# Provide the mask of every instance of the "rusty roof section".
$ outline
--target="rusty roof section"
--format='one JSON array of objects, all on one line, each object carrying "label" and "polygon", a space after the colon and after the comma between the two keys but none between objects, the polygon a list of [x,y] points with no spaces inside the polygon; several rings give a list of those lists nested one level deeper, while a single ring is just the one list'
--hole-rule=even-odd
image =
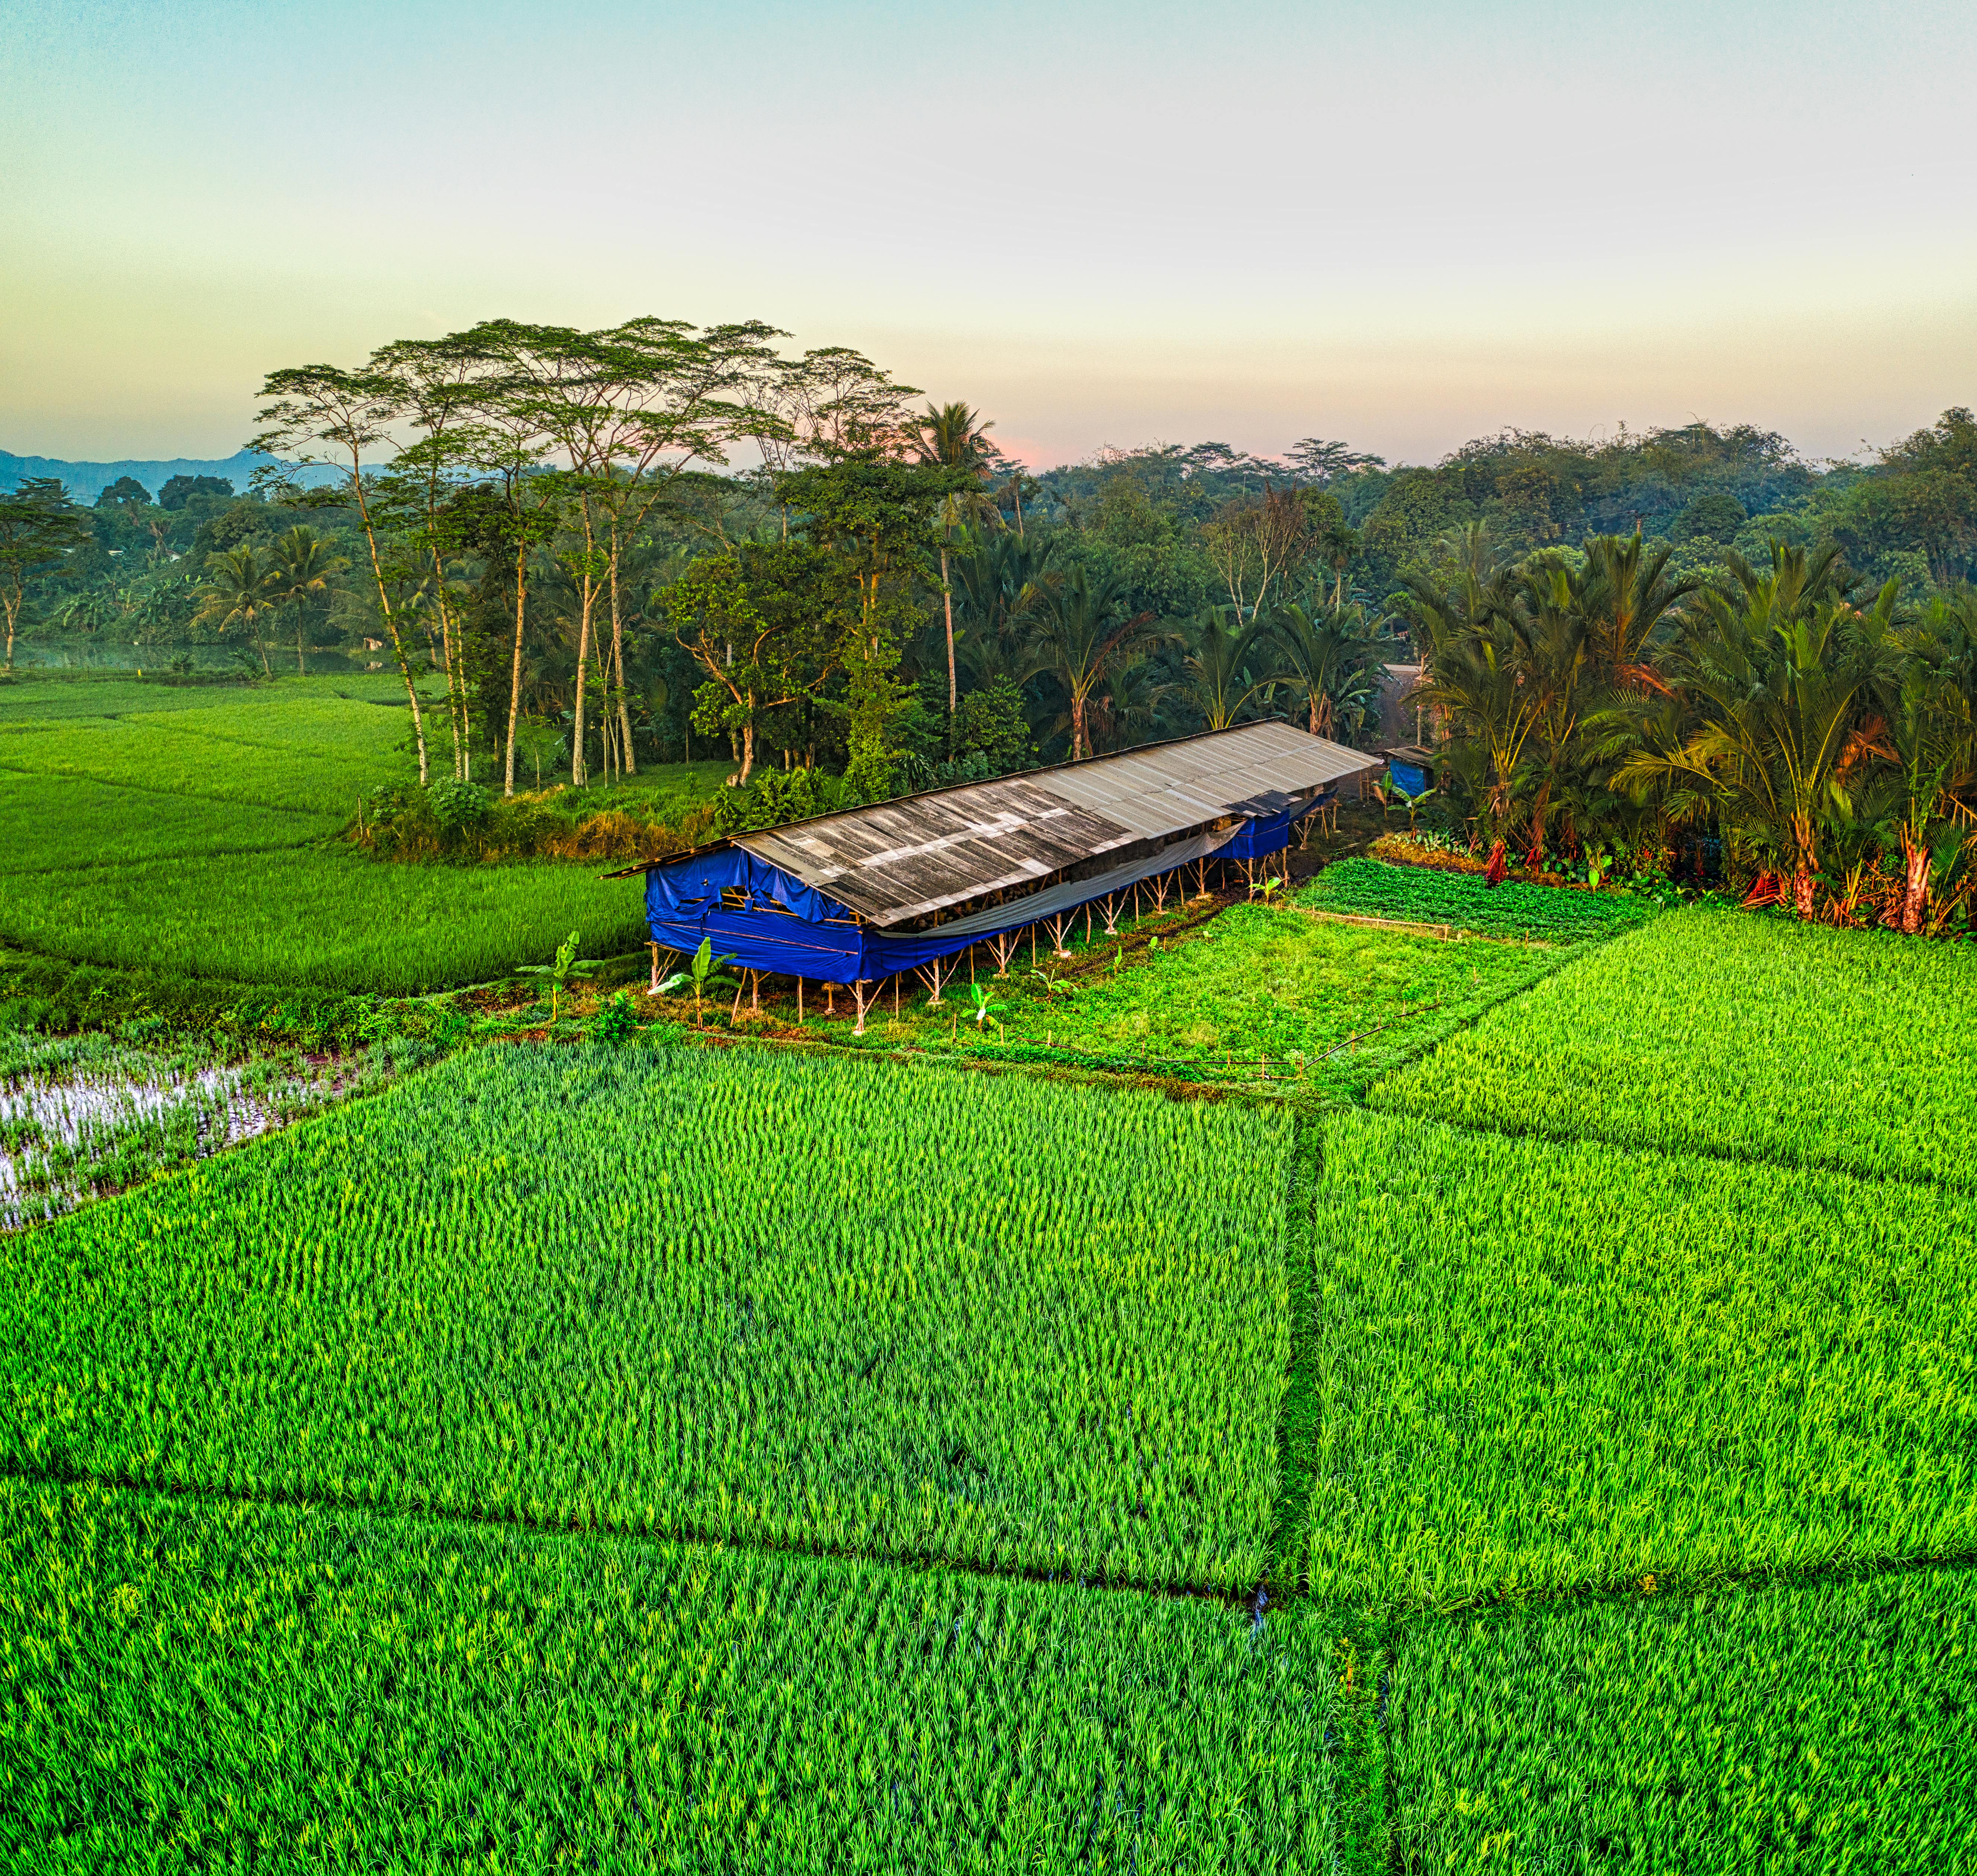
[{"label": "rusty roof section", "polygon": [[1380,760],[1278,722],[1251,724],[995,781],[960,785],[733,837],[735,844],[835,898],[876,925],[885,926],[1042,880],[1077,864],[1142,842],[1173,838],[1237,816],[1273,812],[1337,781],[1380,766]]}]

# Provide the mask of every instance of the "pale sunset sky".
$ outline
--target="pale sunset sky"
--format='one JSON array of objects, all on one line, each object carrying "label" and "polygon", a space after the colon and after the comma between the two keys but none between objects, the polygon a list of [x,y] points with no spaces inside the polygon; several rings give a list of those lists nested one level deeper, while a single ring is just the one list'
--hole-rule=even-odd
[{"label": "pale sunset sky", "polygon": [[792,345],[852,345],[936,397],[981,405],[1004,448],[1044,466],[1113,444],[1216,439],[1269,454],[1313,433],[1418,462],[1507,425],[1582,435],[1702,418],[1778,428],[1814,457],[1887,441],[1977,396],[1977,5],[1662,2],[1659,4],[1048,5],[511,4],[504,0],[353,0],[336,7],[193,0],[12,0],[0,11],[0,450],[81,458],[228,455],[247,438],[262,374],[500,316],[594,326],[644,312],[708,322],[756,316],[790,331]]}]

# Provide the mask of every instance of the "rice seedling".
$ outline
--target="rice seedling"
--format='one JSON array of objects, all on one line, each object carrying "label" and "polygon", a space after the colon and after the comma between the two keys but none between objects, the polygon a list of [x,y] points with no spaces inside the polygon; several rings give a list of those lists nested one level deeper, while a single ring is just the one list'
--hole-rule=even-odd
[{"label": "rice seedling", "polygon": [[1313,1490],[1302,1553],[1313,1589],[1407,1608],[1449,1607],[1488,1597],[1659,1579],[1695,1584],[1731,1571],[1941,1557],[1977,1547],[1977,1294],[1969,1283],[1967,1247],[1977,1235],[1977,1201],[1817,1171],[1774,1169],[1758,1178],[1707,1159],[1465,1133],[1431,1121],[1358,1111],[1328,1121],[1315,1230],[1322,1342]]},{"label": "rice seedling", "polygon": [[1316,1617],[1266,1622],[1215,1604],[916,1572],[870,1563],[554,1537],[300,1508],[163,1500],[126,1491],[0,1480],[0,1753],[8,1766],[0,1855],[11,1866],[98,1870],[143,1861],[169,1842],[173,1862],[215,1867],[576,1868],[602,1871],[1325,1869],[1367,1832],[1368,1698],[1352,1645]]},{"label": "rice seedling", "polygon": [[1445,925],[1487,936],[1571,944],[1634,928],[1653,914],[1649,903],[1616,893],[1599,893],[1507,880],[1490,889],[1481,877],[1420,867],[1399,866],[1356,855],[1328,866],[1297,894],[1295,903],[1321,910],[1414,923]]},{"label": "rice seedling", "polygon": [[1393,1835],[1388,1867],[1401,1869],[1631,1870],[1949,1871],[1977,1866],[1977,1571],[1951,1568],[1738,1587],[1690,1597],[1659,1593],[1507,1610],[1405,1625],[1393,1646],[1387,1779]]},{"label": "rice seedling", "polygon": [[1692,1151],[1977,1187],[1977,1141],[1969,1119],[1977,1098],[1977,950],[1697,908],[1673,913],[1579,960],[1512,1006],[1493,1012],[1428,1059],[1372,1092],[1374,1105],[1499,1131]]},{"label": "rice seedling", "polygon": [[1113,1580],[1246,1590],[1261,1575],[1272,1519],[1289,1327],[1281,1220],[1289,1132],[1280,1115],[872,1064],[748,1054],[492,1049],[454,1059],[384,1094],[0,1245],[0,1467],[594,1528],[918,1557]]}]

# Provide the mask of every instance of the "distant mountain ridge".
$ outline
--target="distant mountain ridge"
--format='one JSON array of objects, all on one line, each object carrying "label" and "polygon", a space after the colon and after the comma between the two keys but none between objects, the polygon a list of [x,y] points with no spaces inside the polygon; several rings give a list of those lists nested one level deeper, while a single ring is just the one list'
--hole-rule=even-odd
[{"label": "distant mountain ridge", "polygon": [[[225,459],[127,460],[109,462],[83,461],[18,455],[0,449],[0,490],[11,490],[26,478],[53,476],[62,481],[74,500],[85,505],[93,503],[98,494],[123,477],[133,477],[155,497],[167,481],[174,475],[208,475],[229,478],[237,493],[246,493],[254,471],[273,458],[244,449]],[[328,471],[303,472],[297,479],[306,483],[328,480]]]}]

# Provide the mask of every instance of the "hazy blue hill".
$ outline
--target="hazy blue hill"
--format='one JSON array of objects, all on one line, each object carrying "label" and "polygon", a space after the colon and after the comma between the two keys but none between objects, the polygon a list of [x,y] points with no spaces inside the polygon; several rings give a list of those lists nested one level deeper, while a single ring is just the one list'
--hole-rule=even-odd
[{"label": "hazy blue hill", "polygon": [[[224,460],[180,459],[155,461],[82,461],[15,454],[0,449],[0,490],[11,489],[27,477],[54,476],[62,481],[75,500],[87,504],[121,477],[130,476],[154,495],[173,474],[219,476],[230,479],[236,492],[245,493],[254,470],[269,458],[245,449]],[[299,478],[306,482],[326,480],[326,471],[305,472]]]}]

